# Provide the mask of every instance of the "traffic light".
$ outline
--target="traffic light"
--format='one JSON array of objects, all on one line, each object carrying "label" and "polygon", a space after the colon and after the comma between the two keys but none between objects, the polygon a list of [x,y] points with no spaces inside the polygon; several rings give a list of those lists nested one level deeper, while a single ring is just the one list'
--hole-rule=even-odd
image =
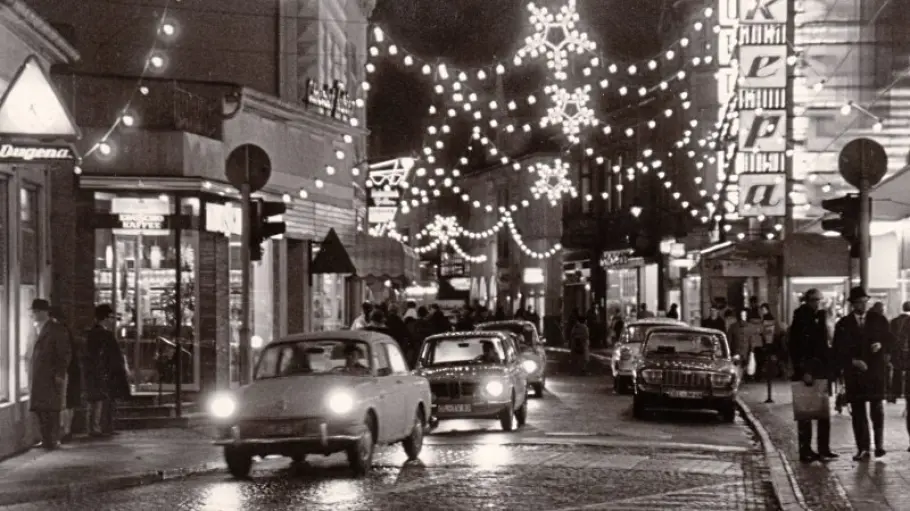
[{"label": "traffic light", "polygon": [[822,227],[825,232],[837,232],[850,244],[850,256],[858,259],[860,244],[860,212],[861,204],[858,194],[849,194],[842,197],[831,199],[823,200],[821,204],[824,209],[838,215],[836,218],[822,220]]},{"label": "traffic light", "polygon": [[287,209],[286,204],[282,202],[268,201],[260,199],[251,199],[248,223],[250,229],[249,250],[251,261],[260,261],[263,255],[262,244],[265,240],[286,233],[286,225],[284,221],[270,221],[269,218],[284,214]]}]

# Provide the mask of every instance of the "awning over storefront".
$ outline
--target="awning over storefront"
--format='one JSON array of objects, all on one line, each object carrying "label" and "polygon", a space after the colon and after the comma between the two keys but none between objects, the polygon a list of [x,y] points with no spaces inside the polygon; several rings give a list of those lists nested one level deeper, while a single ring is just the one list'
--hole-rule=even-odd
[{"label": "awning over storefront", "polygon": [[357,273],[356,268],[338,235],[334,229],[330,229],[322,243],[318,248],[318,252],[310,266],[310,274],[348,274],[352,275]]},{"label": "awning over storefront", "polygon": [[910,196],[907,192],[910,188],[910,165],[896,172],[877,185],[870,193],[872,200],[872,214],[873,220],[884,221],[895,221],[910,217]]},{"label": "awning over storefront", "polygon": [[413,248],[389,237],[362,236],[358,241],[353,251],[354,259],[359,270],[358,275],[365,280],[391,281],[405,287],[419,278],[419,258]]}]

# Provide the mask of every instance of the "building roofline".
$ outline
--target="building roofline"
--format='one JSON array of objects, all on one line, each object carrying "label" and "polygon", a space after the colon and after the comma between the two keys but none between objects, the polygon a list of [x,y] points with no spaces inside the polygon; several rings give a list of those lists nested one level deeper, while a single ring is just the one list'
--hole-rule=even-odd
[{"label": "building roofline", "polygon": [[14,18],[23,23],[30,29],[30,34],[16,34],[29,37],[31,43],[36,44],[41,50],[45,51],[47,56],[51,56],[60,62],[74,62],[80,59],[79,53],[73,45],[69,42],[46,21],[42,18],[22,0],[0,0],[0,7],[5,7]]}]

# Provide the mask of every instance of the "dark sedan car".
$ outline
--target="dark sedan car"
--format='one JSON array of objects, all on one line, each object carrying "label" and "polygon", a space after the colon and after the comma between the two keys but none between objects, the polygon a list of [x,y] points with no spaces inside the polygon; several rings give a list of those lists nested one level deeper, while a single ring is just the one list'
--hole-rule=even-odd
[{"label": "dark sedan car", "polygon": [[673,326],[656,328],[649,332],[642,346],[641,355],[634,372],[634,392],[633,411],[636,418],[643,418],[649,409],[683,409],[716,411],[724,422],[732,422],[735,418],[735,399],[740,382],[736,366],[736,357],[732,357],[724,334],[716,330],[702,328]]}]

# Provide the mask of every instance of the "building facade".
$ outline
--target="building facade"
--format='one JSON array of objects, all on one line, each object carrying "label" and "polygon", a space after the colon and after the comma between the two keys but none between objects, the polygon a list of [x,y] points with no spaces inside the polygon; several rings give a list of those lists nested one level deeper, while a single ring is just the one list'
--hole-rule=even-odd
[{"label": "building facade", "polygon": [[[58,232],[51,213],[53,198],[52,185],[57,175],[71,176],[75,162],[68,145],[56,143],[70,141],[78,137],[78,132],[50,84],[48,71],[51,66],[71,62],[79,58],[76,50],[22,1],[0,2],[0,44],[4,49],[0,58],[0,162],[0,294],[0,432],[0,458],[30,447],[38,438],[36,425],[29,410],[29,374],[31,349],[36,335],[29,309],[33,299],[50,295],[57,274],[52,262],[57,254],[50,240]],[[43,147],[58,147],[59,162],[48,159],[49,153],[28,155],[19,151],[30,148],[34,150]],[[58,141],[49,146],[48,140]]]}]

